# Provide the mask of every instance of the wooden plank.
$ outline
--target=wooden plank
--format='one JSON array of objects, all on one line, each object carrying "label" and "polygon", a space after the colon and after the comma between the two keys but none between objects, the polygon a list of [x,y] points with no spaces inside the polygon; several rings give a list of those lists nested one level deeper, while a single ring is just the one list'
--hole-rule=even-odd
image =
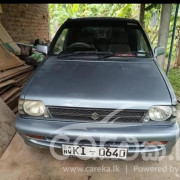
[{"label": "wooden plank", "polygon": [[22,74],[19,76],[12,79],[14,80],[16,84],[25,79],[28,79],[30,76],[32,72],[27,72],[29,73]]},{"label": "wooden plank", "polygon": [[27,69],[29,70],[24,70],[20,72],[17,72],[17,73],[10,76],[6,77],[2,79],[0,79],[0,82],[7,80],[11,78],[11,79],[16,77],[17,76],[26,72],[27,71],[31,71],[31,69]]},{"label": "wooden plank", "polygon": [[23,88],[26,83],[26,81],[22,83],[21,88]]},{"label": "wooden plank", "polygon": [[32,70],[30,69],[26,70],[24,70],[13,75],[6,77],[3,79],[1,80],[0,78],[0,82],[5,80],[12,79],[20,75],[23,75],[21,74],[28,72],[26,71],[30,72]]},{"label": "wooden plank", "polygon": [[15,94],[19,92],[21,89],[19,87],[15,87],[10,90],[2,94],[1,97],[5,102],[9,99]]},{"label": "wooden plank", "polygon": [[2,83],[0,83],[0,88],[6,87],[8,85],[16,83],[15,82],[15,80],[10,80],[6,81]]},{"label": "wooden plank", "polygon": [[14,100],[20,96],[20,92],[19,92],[13,96],[6,101],[6,104],[9,106],[10,103],[14,101]]},{"label": "wooden plank", "polygon": [[26,72],[17,76],[12,79],[15,80],[15,81],[21,78],[22,77],[28,76],[34,71],[28,71],[30,72]]},{"label": "wooden plank", "polygon": [[14,114],[10,109],[4,102],[0,97],[0,113],[1,117],[0,119],[1,123],[0,128],[0,158],[8,146],[13,137],[15,133],[14,124],[15,115]]},{"label": "wooden plank", "polygon": [[12,110],[18,106],[18,104],[19,96],[14,99],[14,100],[7,104],[8,103],[6,103],[10,108]]},{"label": "wooden plank", "polygon": [[20,55],[21,54],[21,50],[20,49],[10,36],[1,23],[0,24],[0,38],[2,42],[6,44],[12,48],[12,51],[14,51],[14,53]]},{"label": "wooden plank", "polygon": [[16,85],[18,86],[23,86],[27,81],[27,79],[25,79],[23,80]]},{"label": "wooden plank", "polygon": [[22,74],[22,73],[31,71],[33,68],[31,66],[25,65],[23,66],[9,70],[4,72],[0,72],[0,82],[1,82],[16,76]]},{"label": "wooden plank", "polygon": [[27,74],[23,77],[21,77],[21,79],[16,80],[15,84],[19,86],[22,86],[25,82],[26,84],[26,82],[29,78],[31,74]]},{"label": "wooden plank", "polygon": [[15,99],[10,103],[9,103],[8,107],[9,106],[11,110],[12,110],[18,106],[18,103],[19,97],[18,97]]},{"label": "wooden plank", "polygon": [[12,88],[12,85],[8,85],[8,86],[4,88],[1,90],[0,91],[0,95],[1,95],[6,91],[11,88]]},{"label": "wooden plank", "polygon": [[8,70],[4,71],[5,72],[0,72],[0,79],[1,79],[14,73],[18,72],[18,71],[26,69],[28,67],[30,67],[25,65],[23,66],[22,66]]},{"label": "wooden plank", "polygon": [[23,64],[25,64],[25,62],[24,62],[14,55],[13,53],[9,52],[7,48],[1,43],[0,44],[0,71],[12,68],[17,67]]}]

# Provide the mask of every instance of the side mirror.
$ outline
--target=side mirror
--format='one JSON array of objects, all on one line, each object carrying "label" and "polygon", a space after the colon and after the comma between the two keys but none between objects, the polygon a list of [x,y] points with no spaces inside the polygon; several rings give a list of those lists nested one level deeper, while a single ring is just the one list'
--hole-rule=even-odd
[{"label": "side mirror", "polygon": [[46,45],[42,45],[38,44],[36,47],[36,50],[39,52],[47,55],[48,51],[48,46]]},{"label": "side mirror", "polygon": [[156,57],[164,54],[165,52],[165,48],[163,47],[156,47],[154,50],[154,56]]}]

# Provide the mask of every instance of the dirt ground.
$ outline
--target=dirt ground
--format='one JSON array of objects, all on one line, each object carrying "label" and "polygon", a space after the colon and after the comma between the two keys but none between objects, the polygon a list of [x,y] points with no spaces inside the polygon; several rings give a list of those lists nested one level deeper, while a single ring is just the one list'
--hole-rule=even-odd
[{"label": "dirt ground", "polygon": [[[115,160],[82,160],[75,158],[70,158],[62,161],[54,159],[48,149],[41,149],[27,146],[22,139],[17,133],[0,160],[0,180],[12,180],[23,179],[44,180],[48,179],[53,180],[67,180],[71,179],[76,180],[103,180],[107,179],[118,180],[122,179],[125,180],[134,180],[148,179],[146,180],[163,179],[163,180],[170,179],[174,180],[176,179],[180,179],[180,141],[178,141],[171,154],[167,156],[161,161],[145,161],[140,157],[139,157],[133,161]],[[75,167],[84,168],[82,173],[81,170],[73,172],[67,171],[66,167]],[[110,172],[109,168],[111,168],[112,172]]]}]

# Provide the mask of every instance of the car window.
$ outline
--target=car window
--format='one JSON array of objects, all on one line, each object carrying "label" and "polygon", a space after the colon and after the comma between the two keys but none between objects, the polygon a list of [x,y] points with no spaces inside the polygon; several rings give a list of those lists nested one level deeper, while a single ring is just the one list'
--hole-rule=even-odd
[{"label": "car window", "polygon": [[146,39],[145,38],[142,32],[136,27],[138,26],[132,26],[129,25],[120,27],[112,26],[72,26],[63,30],[56,42],[53,51],[54,54],[59,54],[59,53],[70,49],[72,53],[72,51],[81,51],[84,46],[87,52],[88,48],[92,48],[88,50],[102,52],[111,52],[119,56],[149,56],[151,55],[151,51]]},{"label": "car window", "polygon": [[142,37],[142,33],[138,30],[137,31],[137,48],[138,52],[149,52],[149,49],[145,40],[143,36]]},{"label": "car window", "polygon": [[55,54],[58,54],[63,51],[65,42],[65,40],[67,33],[67,29],[63,29],[63,30],[58,39],[53,50],[54,55]]}]

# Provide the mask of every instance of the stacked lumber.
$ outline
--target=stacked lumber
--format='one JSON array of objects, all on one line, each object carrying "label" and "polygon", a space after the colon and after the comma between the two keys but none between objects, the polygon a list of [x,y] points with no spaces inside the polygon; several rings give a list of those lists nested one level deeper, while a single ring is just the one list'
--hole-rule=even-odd
[{"label": "stacked lumber", "polygon": [[30,66],[25,64],[25,63],[12,53],[9,51],[8,50],[4,44],[0,44],[0,96],[9,107],[16,113],[17,111],[18,99],[21,91],[25,83],[31,74],[33,70],[33,67]]},{"label": "stacked lumber", "polygon": [[17,111],[18,101],[20,94],[21,91],[25,83],[31,74],[34,68],[33,67],[28,65],[18,57],[15,55],[20,55],[21,51],[21,50],[17,45],[12,39],[4,28],[0,22],[0,97],[9,107],[12,111],[13,110],[15,114]]},{"label": "stacked lumber", "polygon": [[21,65],[23,66],[13,68],[2,72],[0,72],[0,96],[4,101],[14,112],[15,114],[17,111],[18,100],[21,91],[24,86],[25,83],[31,74],[34,68],[28,65]]}]

